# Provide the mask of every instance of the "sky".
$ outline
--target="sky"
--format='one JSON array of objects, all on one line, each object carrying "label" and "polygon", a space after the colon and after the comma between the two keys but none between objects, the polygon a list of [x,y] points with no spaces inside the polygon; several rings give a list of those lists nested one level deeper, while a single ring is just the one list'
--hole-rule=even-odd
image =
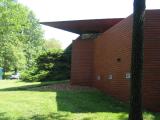
[{"label": "sky", "polygon": [[[19,3],[21,3],[26,6],[33,11],[40,22],[55,21],[75,20],[88,19],[92,19],[111,18],[124,18],[132,14],[133,8],[133,0],[18,0]],[[73,33],[54,28],[42,25],[42,29],[43,29],[45,33],[44,37],[47,39],[52,38],[54,38],[60,41],[63,49],[67,47],[70,43],[78,37],[78,35]],[[146,8],[149,9],[160,9],[160,0],[146,0]]]}]

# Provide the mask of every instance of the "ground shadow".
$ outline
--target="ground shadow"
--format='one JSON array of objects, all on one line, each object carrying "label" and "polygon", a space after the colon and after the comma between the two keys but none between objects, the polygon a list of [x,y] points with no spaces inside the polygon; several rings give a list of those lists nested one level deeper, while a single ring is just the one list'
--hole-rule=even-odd
[{"label": "ground shadow", "polygon": [[90,113],[101,112],[110,112],[114,113],[123,112],[127,112],[128,110],[128,109],[127,105],[119,101],[112,99],[114,98],[109,97],[102,93],[97,91],[98,92],[87,92],[79,91],[75,92],[61,91],[57,91],[57,98],[56,96],[58,110],[62,111],[66,111],[74,113],[85,113],[92,112]]},{"label": "ground shadow", "polygon": [[0,91],[16,91],[27,90],[31,91],[28,89],[32,88],[44,86],[43,84],[40,84],[36,85],[28,85],[16,87],[12,87],[8,88],[0,89]]},{"label": "ground shadow", "polygon": [[16,87],[12,87],[4,88],[0,89],[0,91],[25,91],[23,90],[30,91],[53,91],[52,87],[50,90],[49,88],[43,89],[47,86],[50,86],[51,84],[55,84],[68,83],[68,81],[58,81],[53,83],[47,82],[42,82],[39,84],[25,85]]},{"label": "ground shadow", "polygon": [[0,113],[0,120],[11,120],[4,111],[3,113]]},{"label": "ground shadow", "polygon": [[[29,117],[31,118],[26,117],[28,118],[23,117],[19,117],[14,119],[15,120],[70,120],[69,117],[69,115],[67,114],[51,113],[50,114],[44,115],[39,115],[39,114]],[[13,120],[13,118],[8,116],[7,113],[0,113],[0,120]]]},{"label": "ground shadow", "polygon": [[160,113],[152,113],[154,117],[153,120],[160,120]]},{"label": "ground shadow", "polygon": [[[51,88],[53,87],[48,87],[49,85],[45,83],[40,83],[42,84],[34,85],[29,85],[17,87],[13,87],[9,88],[0,89],[0,91],[35,91],[52,92],[56,92],[57,96],[56,97],[58,111],[65,111],[75,113],[95,112],[114,112],[112,113],[119,112],[127,112],[128,110],[128,109],[127,105],[119,101],[114,99],[99,91],[91,90],[56,90]],[[62,83],[57,83],[60,84]],[[97,107],[94,106],[96,105]]]},{"label": "ground shadow", "polygon": [[[97,90],[98,91],[92,90],[57,90],[52,88],[51,85],[44,83],[40,83],[42,84],[34,85],[29,85],[17,87],[15,87],[0,89],[0,91],[35,91],[52,92],[56,92],[57,96],[56,97],[57,107],[58,111],[62,111],[73,113],[91,113],[102,112],[121,113],[128,113],[128,105],[124,103],[114,99],[115,98],[110,97],[103,93]],[[47,120],[47,117],[53,118],[59,120],[67,120],[67,116],[56,113],[53,113],[49,115],[40,115],[32,116],[31,120]],[[119,120],[127,120],[127,116],[123,114],[121,115],[119,115]],[[154,120],[160,120],[160,116],[159,113],[155,113]],[[4,116],[3,119],[1,119],[3,117],[0,117],[1,120],[11,120],[7,117],[6,117],[3,114],[5,113],[0,113],[0,116],[3,116]],[[27,120],[24,118],[20,118],[17,120]],[[89,120],[94,118],[86,118],[86,120]],[[62,83],[57,83],[60,84]]]}]

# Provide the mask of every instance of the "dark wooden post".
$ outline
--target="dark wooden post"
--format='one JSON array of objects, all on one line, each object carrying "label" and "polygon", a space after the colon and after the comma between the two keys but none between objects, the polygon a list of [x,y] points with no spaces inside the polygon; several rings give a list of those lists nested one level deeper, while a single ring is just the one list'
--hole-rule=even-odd
[{"label": "dark wooden post", "polygon": [[143,70],[143,25],[145,10],[145,0],[134,0],[134,6],[133,21],[133,25],[132,42],[132,50],[131,67],[131,88],[130,103],[130,107],[129,120],[143,120],[142,109],[142,88]]}]

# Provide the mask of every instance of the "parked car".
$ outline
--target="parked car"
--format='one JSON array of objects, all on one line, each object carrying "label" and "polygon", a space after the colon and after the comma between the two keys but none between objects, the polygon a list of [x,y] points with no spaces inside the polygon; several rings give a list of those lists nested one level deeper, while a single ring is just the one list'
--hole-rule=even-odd
[{"label": "parked car", "polygon": [[19,79],[20,77],[20,73],[18,71],[16,74],[12,74],[10,77],[10,79]]}]

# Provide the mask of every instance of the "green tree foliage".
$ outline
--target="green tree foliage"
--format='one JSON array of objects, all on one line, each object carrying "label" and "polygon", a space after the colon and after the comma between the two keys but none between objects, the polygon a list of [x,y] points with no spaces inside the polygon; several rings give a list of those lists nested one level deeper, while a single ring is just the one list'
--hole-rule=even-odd
[{"label": "green tree foliage", "polygon": [[25,56],[26,56],[27,66],[30,67],[36,62],[34,61],[44,49],[44,42],[45,42],[43,38],[43,32],[40,25],[39,24],[38,20],[36,19],[34,13],[30,11],[28,15],[28,21],[29,19],[28,23],[29,27],[27,27],[24,29],[23,30],[23,34],[24,46],[25,44],[24,48]]},{"label": "green tree foliage", "polygon": [[43,46],[44,42],[43,37],[43,31],[42,31],[37,19],[35,17],[33,13],[25,7],[12,1],[13,0],[0,0],[0,12],[1,10],[0,17],[0,66],[4,68],[5,70],[16,69],[14,68],[19,69],[23,68],[27,66],[31,66],[34,62],[34,60],[44,48]]},{"label": "green tree foliage", "polygon": [[55,65],[55,63],[61,55],[62,53],[62,51],[60,50],[51,50],[46,52],[45,52],[38,57],[36,63],[37,61],[37,66],[39,70],[41,70],[50,71]]},{"label": "green tree foliage", "polygon": [[70,73],[71,75],[70,71],[71,73],[71,64],[72,50],[72,44],[70,44],[64,51],[62,55],[62,59],[66,67],[65,68],[66,76],[67,74],[66,78],[70,78]]},{"label": "green tree foliage", "polygon": [[1,62],[1,63],[5,64],[3,66],[4,69],[5,67],[5,70],[9,70],[14,68],[19,69],[25,68],[24,67],[24,66],[26,63],[25,57],[23,52],[21,48],[22,47],[15,47],[17,46],[10,44],[12,43],[7,43],[9,44],[5,45],[4,51],[0,52],[2,53],[1,56],[2,57]]},{"label": "green tree foliage", "polygon": [[22,74],[22,79],[26,81],[44,81],[61,80],[65,80],[70,78],[71,60],[71,53],[72,45],[71,45],[63,51],[58,49],[50,50],[42,54],[37,58],[36,63],[37,65],[33,68],[30,69],[30,71],[27,71]]},{"label": "green tree foliage", "polygon": [[61,49],[61,45],[60,41],[59,41],[55,39],[47,39],[49,40],[45,40],[45,46],[47,50],[60,49]]},{"label": "green tree foliage", "polygon": [[132,77],[131,82],[131,90],[130,105],[130,109],[129,120],[143,120],[142,111],[142,88],[143,70],[143,24],[145,9],[145,0],[134,0],[134,5],[133,22],[133,32],[132,37],[133,35],[132,46],[132,50],[131,73]]}]

